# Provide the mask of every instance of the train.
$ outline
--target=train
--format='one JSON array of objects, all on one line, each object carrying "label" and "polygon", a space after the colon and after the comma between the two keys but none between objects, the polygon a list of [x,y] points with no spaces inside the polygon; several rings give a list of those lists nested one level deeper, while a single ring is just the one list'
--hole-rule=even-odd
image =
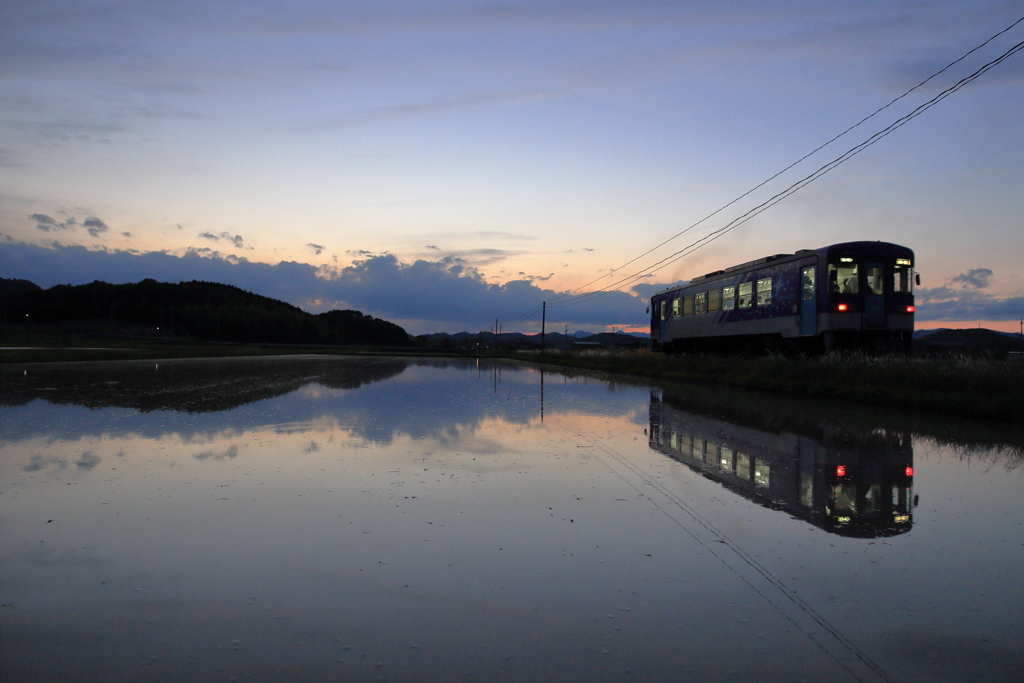
[{"label": "train", "polygon": [[694,278],[689,283],[660,291],[652,296],[649,310],[652,350],[667,352],[793,350],[824,353],[839,348],[852,348],[910,352],[914,327],[914,285],[920,282],[911,248],[884,242],[857,241],[837,244],[814,250],[804,249],[791,254],[776,254]]},{"label": "train", "polygon": [[905,534],[913,527],[913,510],[919,501],[914,491],[913,440],[909,431],[858,429],[836,425],[801,425],[794,431],[781,431],[745,421],[702,414],[682,396],[656,389],[651,391],[650,410],[649,447],[681,463],[741,497],[768,508],[783,511],[829,533],[852,538],[879,538]]}]

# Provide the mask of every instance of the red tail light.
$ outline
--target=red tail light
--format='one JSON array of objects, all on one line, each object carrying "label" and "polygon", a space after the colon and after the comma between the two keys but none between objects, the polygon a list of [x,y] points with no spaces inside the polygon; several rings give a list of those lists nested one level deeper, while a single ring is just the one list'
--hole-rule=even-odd
[{"label": "red tail light", "polygon": [[848,310],[848,304],[844,303],[839,303],[837,306],[837,310],[840,312],[844,312]]},{"label": "red tail light", "polygon": [[842,477],[846,475],[846,466],[842,465],[840,465],[836,467],[836,474],[838,477]]},{"label": "red tail light", "polygon": [[909,305],[907,306],[906,307],[906,312],[909,313],[914,313],[916,309],[914,305]]},{"label": "red tail light", "polygon": [[914,473],[913,468],[914,467],[908,466],[905,469],[905,475],[908,477],[912,477]]}]

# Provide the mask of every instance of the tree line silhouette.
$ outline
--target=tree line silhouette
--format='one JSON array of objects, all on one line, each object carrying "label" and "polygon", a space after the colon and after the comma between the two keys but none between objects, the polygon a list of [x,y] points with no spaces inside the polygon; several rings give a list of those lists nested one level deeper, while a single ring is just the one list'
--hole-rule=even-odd
[{"label": "tree line silhouette", "polygon": [[319,314],[312,314],[290,304],[224,284],[196,281],[173,284],[147,279],[139,283],[116,285],[98,281],[83,285],[58,285],[45,290],[27,281],[0,278],[5,322],[30,323],[50,323],[80,321],[104,321],[108,328],[114,325],[143,326],[147,334],[241,343],[276,343],[293,344],[407,346],[410,337],[399,325],[353,310],[334,310]]}]

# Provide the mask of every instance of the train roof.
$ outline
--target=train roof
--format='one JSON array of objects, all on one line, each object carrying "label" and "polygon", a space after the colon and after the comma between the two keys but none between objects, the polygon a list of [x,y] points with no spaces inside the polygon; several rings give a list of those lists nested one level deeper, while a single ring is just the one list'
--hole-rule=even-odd
[{"label": "train roof", "polygon": [[906,256],[913,257],[913,252],[908,248],[892,243],[877,241],[857,241],[836,244],[816,249],[802,249],[790,254],[777,254],[757,259],[720,270],[710,272],[693,278],[686,284],[668,287],[655,293],[654,296],[711,280],[719,277],[753,269],[759,266],[769,263],[776,263],[803,258],[815,254],[848,253],[857,254],[866,252],[894,256]]}]

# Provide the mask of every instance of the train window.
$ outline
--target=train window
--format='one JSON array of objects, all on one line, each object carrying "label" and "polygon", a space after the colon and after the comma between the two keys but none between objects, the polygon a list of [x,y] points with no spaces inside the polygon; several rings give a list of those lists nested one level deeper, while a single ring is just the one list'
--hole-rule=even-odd
[{"label": "train window", "polygon": [[813,267],[808,267],[803,270],[802,281],[802,298],[805,300],[811,300],[815,299],[816,293],[816,287],[815,283],[816,275],[816,269]]},{"label": "train window", "polygon": [[751,306],[752,298],[752,287],[753,283],[749,282],[739,284],[739,291],[738,302],[737,304],[739,308],[747,308]]},{"label": "train window", "polygon": [[685,295],[683,303],[683,315],[693,315],[693,295]]},{"label": "train window", "polygon": [[750,457],[746,454],[736,452],[736,473],[739,478],[745,480],[750,480]]},{"label": "train window", "polygon": [[672,304],[672,316],[676,316],[680,315],[680,297],[674,297]]},{"label": "train window", "polygon": [[666,301],[662,300],[660,303],[660,319],[665,321],[666,317]]},{"label": "train window", "polygon": [[708,312],[714,312],[720,310],[721,306],[721,295],[722,293],[720,289],[716,289],[708,291]]},{"label": "train window", "polygon": [[897,264],[894,270],[894,275],[893,292],[896,293],[908,294],[912,293],[912,282],[911,269],[909,265],[899,265],[899,260],[910,261],[906,259],[898,259]]},{"label": "train window", "polygon": [[722,310],[732,310],[735,305],[735,286],[727,286],[722,289]]},{"label": "train window", "polygon": [[771,304],[772,298],[772,278],[763,278],[757,280],[757,305],[759,306]]},{"label": "train window", "polygon": [[722,445],[720,452],[719,461],[721,469],[732,472],[734,468],[733,457],[733,450]]},{"label": "train window", "polygon": [[857,513],[857,486],[854,484],[837,484],[832,487],[832,500],[833,514],[852,513]]},{"label": "train window", "polygon": [[754,470],[754,482],[756,486],[767,488],[770,482],[770,467],[768,463],[759,461],[755,461]]},{"label": "train window", "polygon": [[828,266],[828,290],[830,294],[856,294],[859,290],[859,285],[858,268],[857,263],[851,258],[847,257],[844,259],[840,259],[840,263],[830,263]]},{"label": "train window", "polygon": [[880,266],[866,266],[866,279],[869,292],[874,295],[880,295],[884,294],[883,268]]},{"label": "train window", "polygon": [[706,302],[707,294],[706,292],[700,292],[695,294],[694,305],[694,312],[697,314],[702,314],[707,312]]}]

